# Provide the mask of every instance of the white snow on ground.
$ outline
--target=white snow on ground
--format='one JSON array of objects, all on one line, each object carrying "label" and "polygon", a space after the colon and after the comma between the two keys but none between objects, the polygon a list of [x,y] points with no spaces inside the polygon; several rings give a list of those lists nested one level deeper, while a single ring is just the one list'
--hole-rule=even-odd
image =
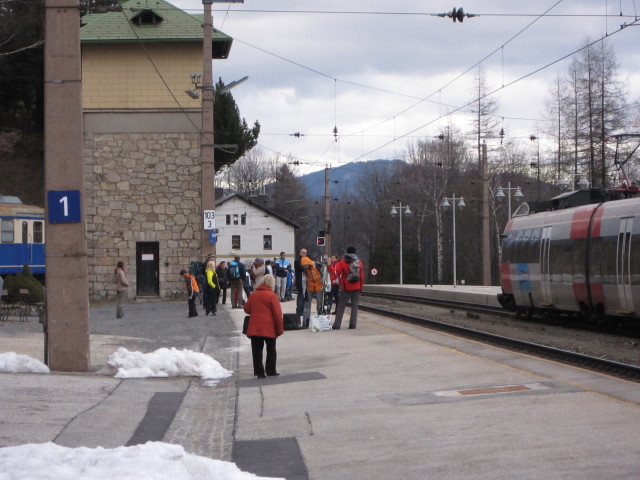
[{"label": "white snow on ground", "polygon": [[153,352],[145,354],[138,352],[133,352],[121,347],[113,354],[109,356],[108,362],[110,366],[118,368],[116,378],[174,377],[179,376],[197,376],[209,380],[214,379],[219,380],[231,376],[232,372],[223,368],[220,363],[211,357],[202,353],[184,350],[161,348]]},{"label": "white snow on ground", "polygon": [[50,373],[49,368],[43,363],[36,359],[23,355],[16,354],[15,352],[0,353],[0,373]]},{"label": "white snow on ground", "polygon": [[241,470],[233,463],[216,460],[187,453],[181,446],[159,442],[149,442],[143,445],[110,449],[99,448],[66,448],[53,443],[29,444],[12,447],[0,448],[0,480],[67,480],[71,479],[94,480],[134,480],[245,480],[268,479]]}]

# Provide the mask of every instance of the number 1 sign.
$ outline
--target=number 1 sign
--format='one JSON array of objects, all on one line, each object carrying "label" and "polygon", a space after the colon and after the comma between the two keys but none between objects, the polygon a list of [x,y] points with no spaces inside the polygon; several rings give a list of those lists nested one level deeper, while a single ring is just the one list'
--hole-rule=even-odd
[{"label": "number 1 sign", "polygon": [[80,190],[65,190],[61,191],[47,191],[48,211],[49,223],[75,223],[81,221],[80,194]]}]

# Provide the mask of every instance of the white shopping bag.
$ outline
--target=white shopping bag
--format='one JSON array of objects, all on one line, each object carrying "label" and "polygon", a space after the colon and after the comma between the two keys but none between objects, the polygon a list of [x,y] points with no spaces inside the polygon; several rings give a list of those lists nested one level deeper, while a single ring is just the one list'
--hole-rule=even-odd
[{"label": "white shopping bag", "polygon": [[310,319],[310,328],[312,332],[331,331],[333,322],[331,315],[312,315]]}]

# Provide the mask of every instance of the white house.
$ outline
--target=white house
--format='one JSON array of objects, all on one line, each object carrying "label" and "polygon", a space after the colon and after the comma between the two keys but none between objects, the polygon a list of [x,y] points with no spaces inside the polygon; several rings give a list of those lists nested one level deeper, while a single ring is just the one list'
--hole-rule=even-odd
[{"label": "white house", "polygon": [[300,226],[285,218],[255,203],[249,198],[237,193],[222,196],[216,202],[216,228],[218,229],[216,249],[217,261],[233,259],[234,255],[239,254],[243,263],[249,263],[259,256],[265,260],[279,257],[280,252],[284,251],[288,260],[293,263],[296,254],[295,249],[295,230]]}]

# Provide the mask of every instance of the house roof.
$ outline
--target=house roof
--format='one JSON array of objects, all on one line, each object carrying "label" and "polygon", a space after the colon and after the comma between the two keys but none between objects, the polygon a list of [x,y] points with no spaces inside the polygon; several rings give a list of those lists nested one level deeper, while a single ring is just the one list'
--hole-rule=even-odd
[{"label": "house roof", "polygon": [[[203,42],[202,15],[191,15],[186,12],[163,0],[130,0],[122,4],[122,11],[114,11],[85,15],[81,20],[80,38],[83,44],[94,43],[161,42]],[[213,52],[212,59],[227,59],[233,39],[219,30],[213,29],[212,38]]]},{"label": "house roof", "polygon": [[216,201],[216,207],[220,206],[234,198],[237,198],[254,207],[265,212],[270,216],[274,217],[293,227],[295,229],[301,228],[299,225],[257,203],[254,202],[249,198],[245,196],[238,193],[233,193],[226,195]]}]

